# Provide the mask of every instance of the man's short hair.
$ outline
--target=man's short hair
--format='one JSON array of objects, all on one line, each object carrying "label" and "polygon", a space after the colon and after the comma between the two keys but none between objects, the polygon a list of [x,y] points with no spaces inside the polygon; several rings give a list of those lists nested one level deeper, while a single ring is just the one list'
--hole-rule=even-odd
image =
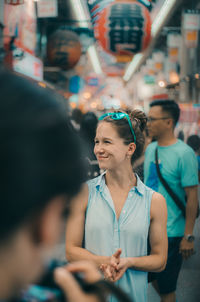
[{"label": "man's short hair", "polygon": [[160,106],[165,113],[166,111],[173,120],[174,122],[174,127],[175,127],[179,119],[180,115],[180,109],[178,105],[174,100],[166,99],[164,100],[156,100],[150,103],[150,108],[156,106]]}]

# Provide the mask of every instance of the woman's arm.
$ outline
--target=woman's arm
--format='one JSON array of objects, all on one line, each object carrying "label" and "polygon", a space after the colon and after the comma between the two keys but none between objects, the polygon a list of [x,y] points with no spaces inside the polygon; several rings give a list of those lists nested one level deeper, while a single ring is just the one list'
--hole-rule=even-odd
[{"label": "woman's arm", "polygon": [[102,263],[109,264],[111,260],[111,257],[95,255],[83,248],[82,247],[82,243],[84,234],[85,222],[85,215],[88,199],[88,187],[86,183],[82,189],[78,196],[72,201],[71,212],[67,221],[66,230],[66,259],[70,262],[81,260],[89,260],[94,262],[98,268]]},{"label": "woman's arm", "polygon": [[166,202],[163,196],[158,193],[154,193],[152,198],[151,209],[151,219],[149,236],[150,242],[151,252],[149,256],[139,257],[134,258],[130,259],[134,268],[139,270],[159,272],[165,269],[167,258],[168,245],[167,230],[167,209]]},{"label": "woman's arm", "polygon": [[128,268],[131,268],[137,270],[159,272],[165,269],[167,258],[168,243],[166,225],[167,227],[167,209],[165,200],[163,196],[158,193],[154,193],[152,198],[151,207],[151,215],[150,232],[149,234],[150,238],[151,253],[147,256],[137,257],[133,257],[121,258],[118,266],[117,267],[118,272],[115,281],[121,278],[121,277]]}]

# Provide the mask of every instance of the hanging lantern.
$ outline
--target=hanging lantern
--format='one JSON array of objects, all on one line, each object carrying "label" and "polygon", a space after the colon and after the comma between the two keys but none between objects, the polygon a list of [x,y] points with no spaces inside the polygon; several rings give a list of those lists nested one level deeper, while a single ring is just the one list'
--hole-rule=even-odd
[{"label": "hanging lantern", "polygon": [[62,69],[66,70],[70,69],[76,65],[76,64],[79,60],[81,55],[81,46],[78,35],[71,31],[63,29],[58,29],[49,37],[47,45],[47,58],[49,63],[53,66],[61,67]]},{"label": "hanging lantern", "polygon": [[150,0],[136,0],[145,6],[145,8],[146,6],[148,10],[151,11],[152,9],[152,1]]},{"label": "hanging lantern", "polygon": [[115,1],[113,0],[97,0],[90,3],[88,1],[88,4],[92,20],[93,26],[98,19],[98,17],[99,13],[110,3]]},{"label": "hanging lantern", "polygon": [[126,0],[124,1],[120,1],[112,2],[99,13],[99,17],[95,25],[95,35],[104,49],[105,51],[109,52],[114,55],[126,55],[131,56],[146,49],[149,44],[151,37],[151,21],[150,14],[147,8],[143,5],[135,1]]},{"label": "hanging lantern", "polygon": [[4,2],[5,4],[16,5],[24,4],[24,0],[4,0]]}]

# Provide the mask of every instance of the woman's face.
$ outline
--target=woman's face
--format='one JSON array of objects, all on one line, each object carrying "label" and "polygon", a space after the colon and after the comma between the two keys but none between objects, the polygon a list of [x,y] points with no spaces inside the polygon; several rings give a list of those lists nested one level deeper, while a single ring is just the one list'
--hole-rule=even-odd
[{"label": "woman's face", "polygon": [[129,146],[130,145],[125,145],[123,139],[119,137],[119,136],[114,126],[110,123],[103,121],[98,125],[96,133],[95,142],[94,152],[97,158],[99,165],[100,169],[114,169],[124,164],[127,159],[127,154]]}]

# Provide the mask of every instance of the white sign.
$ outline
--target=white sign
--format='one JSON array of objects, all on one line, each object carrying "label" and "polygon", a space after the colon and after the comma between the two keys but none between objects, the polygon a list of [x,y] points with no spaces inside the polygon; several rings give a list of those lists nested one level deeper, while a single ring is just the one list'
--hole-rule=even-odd
[{"label": "white sign", "polygon": [[183,23],[184,29],[189,30],[199,30],[200,28],[200,13],[196,13],[198,12],[194,13],[184,13],[183,18]]},{"label": "white sign", "polygon": [[53,17],[57,17],[58,15],[58,5],[57,0],[41,0],[37,2],[37,14],[39,18]]},{"label": "white sign", "polygon": [[38,81],[42,81],[43,79],[43,65],[42,61],[38,58],[30,54],[29,53],[19,49],[16,49],[13,54],[13,67],[14,71],[18,72],[34,79]]}]

